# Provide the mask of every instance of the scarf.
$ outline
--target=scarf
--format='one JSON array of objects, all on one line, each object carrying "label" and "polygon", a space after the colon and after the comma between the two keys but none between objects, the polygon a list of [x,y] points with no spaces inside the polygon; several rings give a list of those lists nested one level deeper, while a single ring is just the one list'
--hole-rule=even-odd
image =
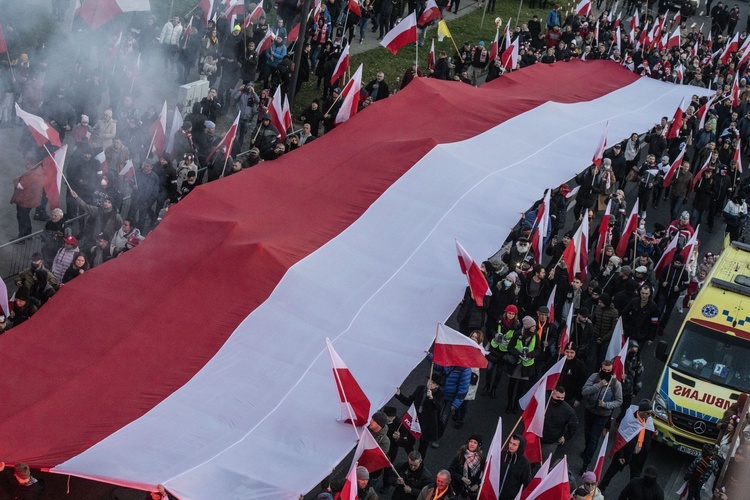
[{"label": "scarf", "polygon": [[464,460],[463,477],[475,476],[479,473],[480,469],[481,461],[477,452],[473,452],[467,449],[464,454]]}]

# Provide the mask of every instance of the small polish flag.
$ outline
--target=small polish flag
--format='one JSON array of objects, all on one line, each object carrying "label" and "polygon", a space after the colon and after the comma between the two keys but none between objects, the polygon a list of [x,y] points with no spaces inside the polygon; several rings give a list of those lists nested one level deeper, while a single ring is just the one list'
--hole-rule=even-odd
[{"label": "small polish flag", "polygon": [[271,48],[275,38],[270,28],[264,37],[258,45],[256,50],[258,54],[262,54],[267,50]]},{"label": "small polish flag", "polygon": [[549,471],[552,454],[550,454],[532,479],[527,486],[520,491],[520,500],[525,500],[534,490],[540,483],[542,479],[548,475]]},{"label": "small polish flag", "polygon": [[703,165],[694,177],[693,180],[692,187],[693,191],[695,190],[696,186],[702,177],[703,173],[707,170],[710,164],[712,155],[708,155]]},{"label": "small polish flag", "polygon": [[618,428],[618,430],[614,445],[609,454],[610,458],[614,457],[615,453],[622,448],[633,439],[637,437],[641,430],[645,427],[645,430],[654,433],[655,429],[652,418],[648,416],[643,427],[636,415],[638,409],[638,405],[631,405],[628,409]]},{"label": "small polish flag", "polygon": [[567,345],[570,341],[570,332],[572,327],[573,321],[573,316],[574,308],[570,306],[566,320],[566,322],[563,326],[559,336],[558,345],[558,355],[563,355]]},{"label": "small polish flag", "polygon": [[415,439],[419,439],[422,433],[416,409],[413,402],[405,414],[402,416],[401,421],[404,427],[413,435]]},{"label": "small polish flag", "polygon": [[360,17],[362,16],[362,13],[359,4],[357,0],[348,0],[348,9],[353,13]]},{"label": "small polish flag", "polygon": [[175,107],[169,133],[168,136],[165,147],[165,151],[170,154],[173,152],[174,144],[174,140],[175,134],[183,125],[184,121],[178,107]]},{"label": "small polish flag", "polygon": [[346,479],[342,489],[337,495],[336,500],[357,500],[358,496],[357,469],[358,463],[355,461],[346,477]]},{"label": "small polish flag", "polygon": [[455,240],[459,263],[461,272],[467,277],[468,282],[473,298],[478,306],[483,306],[485,296],[492,296],[487,280],[478,264],[474,261],[468,253],[457,240]]},{"label": "small polish flag", "polygon": [[681,43],[680,42],[680,28],[681,27],[677,26],[672,34],[667,41],[666,46],[667,50],[676,47],[680,47]]},{"label": "small polish flag", "polygon": [[298,37],[299,37],[300,27],[302,23],[297,23],[289,32],[287,38],[287,40],[291,43],[297,41]]},{"label": "small polish flag", "polygon": [[562,460],[545,476],[534,490],[525,500],[566,500],[570,498],[570,487],[568,473],[567,458],[565,455]]},{"label": "small polish flag", "polygon": [[550,391],[554,389],[558,385],[558,381],[564,365],[566,358],[563,357],[550,368],[529,390],[526,394],[519,399],[519,404],[522,409],[526,409],[538,388],[543,385],[545,386],[545,390]]},{"label": "small polish flag", "polygon": [[517,68],[518,64],[519,50],[518,41],[517,37],[516,40],[512,41],[503,52],[501,56],[501,63],[504,68],[508,71],[512,71]]},{"label": "small polish flag", "polygon": [[669,243],[667,247],[657,263],[654,270],[655,275],[658,276],[664,267],[670,265],[674,257],[679,239],[680,233],[678,232]]},{"label": "small polish flag", "polygon": [[681,149],[677,157],[670,167],[665,176],[663,182],[663,187],[669,187],[678,170],[682,164],[686,149],[687,145],[687,141]]},{"label": "small polish flag", "polygon": [[720,57],[721,62],[726,65],[728,63],[731,56],[734,52],[738,51],[739,47],[739,30],[727,45],[722,53]]},{"label": "small polish flag", "polygon": [[[496,31],[495,37],[493,42],[491,46],[489,58],[490,61],[494,61],[497,57],[499,53],[499,27]],[[433,46],[434,44],[434,38],[433,40]]]},{"label": "small polish flag", "polygon": [[366,468],[371,473],[382,469],[391,467],[391,462],[380,447],[368,429],[364,429],[361,434],[353,459],[353,468],[356,469],[357,464]]},{"label": "small polish flag", "polygon": [[636,198],[630,214],[627,220],[616,249],[616,255],[622,259],[625,255],[628,249],[630,238],[637,230],[639,222],[639,200]]},{"label": "small polish flag", "polygon": [[667,139],[671,139],[679,137],[679,133],[682,126],[683,120],[683,114],[682,106],[684,99],[683,97],[678,106],[676,110],[672,121],[668,129],[666,136]]},{"label": "small polish flag", "polygon": [[468,337],[453,329],[442,324],[438,324],[436,339],[434,343],[433,356],[433,362],[444,367],[451,366],[474,368],[486,368],[488,363],[485,357],[487,353],[482,346],[473,341]]},{"label": "small polish flag", "polygon": [[546,387],[541,384],[535,392],[533,397],[524,411],[521,417],[524,424],[524,428],[523,435],[527,442],[527,445],[524,454],[527,459],[532,463],[541,463],[543,459],[541,449],[541,437],[543,433],[545,413]]},{"label": "small polish flag", "polygon": [[737,165],[738,173],[742,174],[743,172],[742,164],[741,159],[741,138],[738,138],[737,144],[733,155],[733,159],[737,161]]},{"label": "small polish flag", "polygon": [[576,274],[580,273],[583,281],[586,282],[586,270],[588,263],[588,238],[589,226],[588,217],[583,217],[581,224],[575,234],[573,238],[565,249],[562,257],[566,264],[569,280],[572,282]]},{"label": "small polish flag", "polygon": [[420,17],[418,21],[418,25],[423,26],[427,25],[431,21],[437,19],[442,18],[439,8],[435,0],[428,0],[425,9]]},{"label": "small polish flag", "polygon": [[125,164],[119,173],[119,176],[126,178],[132,178],[134,174],[134,168],[133,163],[131,159],[128,159]]},{"label": "small polish flag", "polygon": [[[370,402],[346,365],[334,349],[329,339],[326,337],[326,343],[331,361],[335,381],[341,405],[341,419],[346,422],[352,423],[356,426],[363,426],[369,423]],[[354,422],[351,421],[353,416]]]},{"label": "small polish flag", "polygon": [[532,234],[531,239],[531,246],[534,258],[536,262],[541,262],[544,243],[544,238],[546,235],[549,222],[549,212],[551,204],[551,190],[547,189],[542,203],[538,208],[533,228],[535,229]]},{"label": "small polish flag", "polygon": [[594,471],[593,471],[597,479],[597,482],[600,482],[603,476],[603,470],[607,447],[608,445],[609,431],[604,436],[595,464]]},{"label": "small polish flag", "polygon": [[595,262],[601,262],[601,258],[606,241],[606,237],[609,230],[609,223],[611,216],[611,198],[607,204],[605,212],[600,223],[600,225],[597,231],[598,237],[597,244],[595,250]]},{"label": "small polish flag", "polygon": [[44,120],[40,117],[24,111],[20,107],[17,103],[15,105],[16,115],[24,121],[39,147],[42,147],[48,142],[55,146],[60,147],[62,146],[58,132],[53,128]]},{"label": "small polish flag", "polygon": [[[165,147],[167,112],[167,104],[165,100],[162,109],[156,121],[151,126],[149,130],[150,134],[153,139],[153,150],[159,159],[163,155]],[[151,154],[150,150],[147,154]]]},{"label": "small polish flag", "polygon": [[607,121],[606,125],[598,144],[596,150],[592,159],[593,165],[600,166],[603,160],[603,155],[607,145],[607,137],[609,122]]},{"label": "small polish flag", "polygon": [[95,156],[95,158],[100,164],[101,172],[107,173],[108,172],[108,168],[105,154],[103,151],[101,152]]},{"label": "small polish flag", "polygon": [[435,58],[434,37],[431,42],[431,46],[430,50],[428,54],[428,58],[427,69],[430,70],[434,70],[435,68],[435,64],[436,60]]},{"label": "small polish flag", "polygon": [[361,63],[358,68],[341,93],[343,102],[338,112],[334,121],[336,125],[343,123],[355,115],[358,110],[362,76],[363,65]]},{"label": "small polish flag", "polygon": [[345,45],[337,62],[330,80],[330,83],[333,85],[345,74],[350,65],[349,43]]},{"label": "small polish flag", "polygon": [[613,364],[612,371],[613,375],[618,381],[622,382],[624,375],[624,369],[626,361],[628,349],[629,346],[626,338],[625,344],[622,347],[619,353],[613,358],[611,360]]},{"label": "small polish flag", "polygon": [[581,16],[587,17],[591,13],[592,7],[590,0],[581,0],[575,9],[576,15]]},{"label": "small polish flag", "polygon": [[622,318],[620,317],[613,331],[606,353],[605,359],[609,360],[613,360],[620,352],[622,348],[625,344],[624,331],[623,327]]},{"label": "small polish flag", "polygon": [[67,152],[67,144],[56,150],[53,156],[47,156],[43,162],[44,176],[44,188],[48,198],[49,204],[51,209],[59,208],[59,202],[62,184],[63,170]]},{"label": "small polish flag", "polygon": [[698,225],[690,238],[683,248],[680,253],[683,258],[683,262],[687,265],[689,263],[691,255],[699,244],[698,240],[698,236],[700,225]]},{"label": "small polish flag", "polygon": [[680,487],[676,492],[677,495],[681,498],[683,498],[687,496],[689,490],[688,481],[684,481]]},{"label": "small polish flag", "polygon": [[481,483],[476,500],[497,500],[500,493],[500,486],[502,482],[501,474],[502,450],[502,418],[499,418],[493,438],[488,451]]},{"label": "small polish flag", "polygon": [[402,21],[386,34],[380,44],[395,55],[403,47],[417,41],[417,27],[416,12],[412,12],[411,14],[403,18]]},{"label": "small polish flag", "polygon": [[291,124],[291,115],[287,119],[284,102],[285,104],[286,94],[282,100],[281,90],[282,91],[280,84],[276,89],[272,98],[268,111],[271,118],[271,123],[278,129],[281,141],[283,142],[286,138],[287,133]]}]

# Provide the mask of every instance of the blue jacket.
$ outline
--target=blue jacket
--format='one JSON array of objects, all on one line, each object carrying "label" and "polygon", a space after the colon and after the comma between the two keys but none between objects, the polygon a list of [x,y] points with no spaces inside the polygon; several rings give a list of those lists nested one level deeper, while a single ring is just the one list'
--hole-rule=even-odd
[{"label": "blue jacket", "polygon": [[271,67],[276,68],[283,59],[287,54],[287,48],[283,43],[277,46],[275,42],[270,46],[272,47],[266,52],[267,60],[268,58],[267,64]]},{"label": "blue jacket", "polygon": [[443,390],[446,401],[452,401],[451,405],[458,409],[461,405],[469,390],[471,377],[471,369],[466,367],[457,367],[453,366],[445,367],[435,364],[435,370],[442,370],[446,376],[446,381]]},{"label": "blue jacket", "polygon": [[552,9],[549,13],[546,19],[546,23],[548,27],[562,26],[560,15],[556,9]]}]

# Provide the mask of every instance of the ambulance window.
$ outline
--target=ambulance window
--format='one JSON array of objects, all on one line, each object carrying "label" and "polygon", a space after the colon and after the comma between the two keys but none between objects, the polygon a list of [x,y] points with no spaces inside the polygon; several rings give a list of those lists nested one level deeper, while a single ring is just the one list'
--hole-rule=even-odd
[{"label": "ambulance window", "polygon": [[750,278],[749,276],[741,275],[737,275],[734,280],[737,284],[747,287],[750,287]]}]

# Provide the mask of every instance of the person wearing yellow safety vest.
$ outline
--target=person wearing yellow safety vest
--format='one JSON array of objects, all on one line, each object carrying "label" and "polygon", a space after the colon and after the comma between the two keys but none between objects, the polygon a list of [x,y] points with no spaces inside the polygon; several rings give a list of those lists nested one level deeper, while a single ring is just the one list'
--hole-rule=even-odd
[{"label": "person wearing yellow safety vest", "polygon": [[530,377],[535,374],[535,359],[542,353],[542,343],[536,335],[537,323],[534,318],[527,316],[522,319],[522,329],[515,334],[509,343],[508,351],[515,359],[515,363],[509,366],[508,401],[505,413],[516,413],[520,410],[518,401],[528,388]]},{"label": "person wearing yellow safety vest", "polygon": [[517,318],[518,310],[516,305],[511,304],[506,307],[503,315],[498,324],[497,329],[491,337],[487,347],[489,351],[487,355],[488,365],[486,375],[486,381],[481,395],[495,398],[497,387],[504,371],[509,363],[515,363],[515,358],[508,351],[508,347],[517,330],[520,330],[521,326]]}]

